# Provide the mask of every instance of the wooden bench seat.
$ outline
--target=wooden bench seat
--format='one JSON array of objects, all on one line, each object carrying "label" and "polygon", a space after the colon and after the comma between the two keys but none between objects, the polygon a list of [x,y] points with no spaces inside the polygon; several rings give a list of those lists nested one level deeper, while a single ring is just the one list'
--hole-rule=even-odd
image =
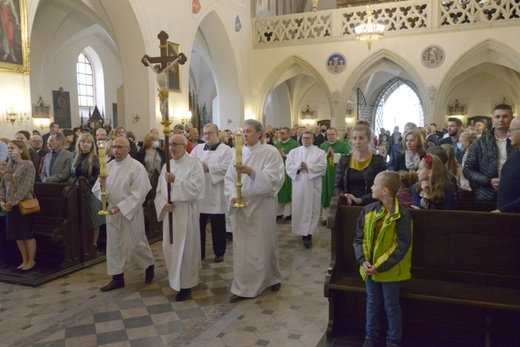
[{"label": "wooden bench seat", "polygon": [[[412,279],[402,283],[401,296],[405,345],[422,346],[434,345],[451,346],[516,346],[520,338],[520,231],[520,215],[513,214],[509,215],[462,211],[433,211],[411,210],[414,226],[412,262]],[[352,245],[355,234],[355,225],[362,207],[345,206],[340,199],[334,198],[328,225],[332,230],[332,247],[331,262],[325,284],[325,294],[329,299],[329,324],[327,332],[329,339],[344,335],[362,338],[365,332],[364,328],[366,297],[365,285],[360,276]]]}]

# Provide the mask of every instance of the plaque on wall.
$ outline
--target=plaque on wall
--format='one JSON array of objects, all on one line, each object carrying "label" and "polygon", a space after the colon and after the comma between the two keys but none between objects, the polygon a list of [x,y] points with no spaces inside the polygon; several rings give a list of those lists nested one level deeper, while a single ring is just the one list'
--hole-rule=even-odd
[{"label": "plaque on wall", "polygon": [[445,59],[445,53],[443,49],[439,46],[435,45],[430,45],[424,49],[421,55],[421,61],[424,66],[431,69],[436,68],[442,65]]},{"label": "plaque on wall", "polygon": [[326,63],[327,65],[327,70],[332,74],[338,74],[344,71],[346,67],[347,64],[345,56],[340,53],[332,53],[328,58]]},{"label": "plaque on wall", "polygon": [[71,122],[70,99],[70,93],[65,91],[60,86],[60,89],[56,91],[53,91],[53,100],[54,118],[54,122],[59,124],[60,128],[71,128]]}]

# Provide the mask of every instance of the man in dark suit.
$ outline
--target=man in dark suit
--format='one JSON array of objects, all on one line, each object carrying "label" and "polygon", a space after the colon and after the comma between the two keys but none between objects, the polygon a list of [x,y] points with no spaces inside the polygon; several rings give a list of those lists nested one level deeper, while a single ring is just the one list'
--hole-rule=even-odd
[{"label": "man in dark suit", "polygon": [[43,146],[43,140],[41,136],[39,135],[33,135],[30,140],[30,144],[33,151],[38,155],[37,160],[37,164],[38,162],[37,168],[35,165],[37,177],[38,182],[40,180],[40,176],[41,170],[43,163],[44,158],[48,152]]},{"label": "man in dark suit", "polygon": [[74,155],[73,153],[63,148],[63,145],[65,141],[65,136],[59,132],[52,132],[48,141],[51,152],[47,153],[45,157],[43,167],[40,176],[42,182],[47,183],[67,183],[70,177],[71,170],[71,166]]},{"label": "man in dark suit", "polygon": [[43,135],[42,136],[43,143],[43,147],[46,151],[47,149],[47,142],[51,133],[60,131],[59,130],[59,124],[55,122],[51,122],[49,126],[50,132]]}]

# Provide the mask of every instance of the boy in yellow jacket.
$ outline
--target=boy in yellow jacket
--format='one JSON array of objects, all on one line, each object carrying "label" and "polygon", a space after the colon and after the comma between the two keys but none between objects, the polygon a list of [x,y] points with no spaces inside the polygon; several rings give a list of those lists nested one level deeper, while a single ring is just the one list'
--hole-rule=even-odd
[{"label": "boy in yellow jacket", "polygon": [[411,278],[412,228],[412,220],[408,210],[402,208],[395,196],[400,186],[399,174],[395,172],[381,172],[376,177],[372,188],[372,197],[380,201],[368,205],[364,207],[358,219],[356,230],[356,236],[353,244],[357,261],[360,265],[360,273],[366,284],[367,299],[366,318],[366,329],[367,335],[363,347],[369,347],[376,346],[380,335],[379,311],[384,308],[388,321],[388,330],[385,344],[389,347],[401,345],[402,331],[401,309],[399,301],[400,293],[400,282]]}]

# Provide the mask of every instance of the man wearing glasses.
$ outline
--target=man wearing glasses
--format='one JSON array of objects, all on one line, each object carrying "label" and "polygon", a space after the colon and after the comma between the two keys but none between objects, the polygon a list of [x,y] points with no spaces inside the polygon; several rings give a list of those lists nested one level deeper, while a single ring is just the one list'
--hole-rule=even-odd
[{"label": "man wearing glasses", "polygon": [[520,181],[520,119],[515,117],[511,122],[508,131],[510,141],[513,148],[505,163],[502,168],[500,176],[500,183],[498,189],[497,208],[498,209],[492,212],[513,213],[520,213],[520,185],[518,184]]},{"label": "man wearing glasses", "polygon": [[292,180],[293,214],[294,218],[291,226],[293,234],[302,235],[303,243],[305,248],[310,248],[312,243],[312,235],[317,233],[320,213],[322,188],[322,177],[325,173],[327,168],[327,155],[323,150],[313,146],[314,137],[311,131],[305,131],[302,135],[302,146],[293,150],[288,154],[286,162],[286,169],[287,173]]},{"label": "man wearing glasses", "polygon": [[511,151],[511,142],[508,138],[508,132],[513,116],[512,107],[506,104],[500,104],[495,107],[492,118],[493,126],[490,132],[485,133],[474,141],[471,146],[463,169],[463,175],[470,181],[478,185],[476,196],[476,202],[497,202],[497,192],[500,180],[500,171]]},{"label": "man wearing glasses", "polygon": [[99,290],[103,291],[110,291],[124,286],[124,272],[133,269],[145,269],[145,283],[150,283],[154,277],[154,258],[145,234],[144,212],[142,206],[151,187],[145,167],[130,156],[130,143],[125,137],[117,137],[113,142],[114,160],[106,165],[108,178],[98,178],[92,190],[94,195],[101,201],[101,185],[106,185],[107,198],[109,214],[106,219],[107,229],[107,273],[112,276],[112,281]]},{"label": "man wearing glasses", "polygon": [[225,188],[224,179],[228,168],[233,158],[233,152],[230,147],[224,144],[219,141],[217,124],[205,124],[203,131],[205,144],[198,144],[190,154],[199,159],[203,165],[205,181],[205,187],[204,198],[200,203],[200,223],[201,245],[201,258],[205,260],[206,230],[206,226],[209,218],[211,222],[211,228],[214,256],[215,254],[214,263],[223,262],[226,249],[226,227],[225,214],[227,210],[224,193]]},{"label": "man wearing glasses", "polygon": [[[163,166],[159,179],[155,201],[155,205],[159,221],[163,221],[163,251],[166,264],[171,288],[178,292],[176,296],[176,301],[183,301],[189,299],[191,295],[191,288],[196,286],[199,280],[200,258],[199,201],[204,198],[204,173],[202,164],[198,159],[186,153],[187,139],[182,135],[175,135],[169,138],[170,151],[173,159],[170,160],[170,171],[166,172],[166,165]],[[173,240],[170,240],[169,212],[172,214],[172,224],[174,225]],[[168,189],[170,187],[171,203],[168,202]]]}]

